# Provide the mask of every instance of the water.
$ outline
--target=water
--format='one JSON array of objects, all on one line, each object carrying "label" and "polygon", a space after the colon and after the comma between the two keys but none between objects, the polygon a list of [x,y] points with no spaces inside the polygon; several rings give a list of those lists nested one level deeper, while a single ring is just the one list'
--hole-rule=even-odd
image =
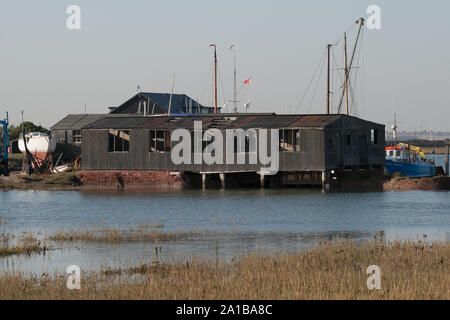
[{"label": "water", "polygon": [[436,166],[443,166],[441,167],[445,169],[445,163],[446,155],[444,154],[439,154],[433,155],[429,154],[425,156],[430,159],[434,159],[435,161]]},{"label": "water", "polygon": [[272,250],[295,251],[304,249],[321,239],[331,239],[338,236],[360,240],[372,237],[383,230],[387,239],[421,239],[424,233],[429,241],[449,239],[450,227],[450,192],[407,192],[329,193],[312,190],[282,189],[274,190],[258,190],[201,191],[197,190],[167,193],[103,192],[55,191],[14,191],[0,192],[0,216],[9,222],[1,226],[0,233],[18,234],[22,232],[33,232],[43,237],[63,228],[96,225],[102,223],[124,229],[132,228],[143,222],[164,222],[164,230],[196,230],[202,233],[189,238],[161,243],[129,243],[116,246],[99,243],[52,244],[53,250],[42,256],[0,258],[0,269],[12,268],[23,271],[43,272],[64,271],[67,266],[73,264],[80,265],[83,270],[97,268],[101,265],[129,265],[155,260],[155,246],[161,246],[163,255],[158,258],[170,260],[181,256],[206,255],[228,260],[237,255],[253,251]]}]

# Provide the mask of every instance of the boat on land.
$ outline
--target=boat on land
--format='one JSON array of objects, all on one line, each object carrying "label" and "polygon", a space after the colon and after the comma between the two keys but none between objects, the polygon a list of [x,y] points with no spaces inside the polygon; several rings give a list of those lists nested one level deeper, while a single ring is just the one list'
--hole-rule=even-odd
[{"label": "boat on land", "polygon": [[402,143],[400,143],[395,146],[390,146],[386,147],[386,157],[385,168],[388,173],[392,175],[397,173],[407,177],[431,177],[436,175],[436,166],[434,161],[426,158],[425,153],[420,149],[421,148]]},{"label": "boat on land", "polygon": [[36,159],[41,161],[46,159],[48,157],[54,152],[56,148],[56,144],[57,140],[46,133],[36,132],[32,132],[25,135],[25,142],[22,136],[20,137],[18,143],[19,150],[26,155],[26,148]]}]

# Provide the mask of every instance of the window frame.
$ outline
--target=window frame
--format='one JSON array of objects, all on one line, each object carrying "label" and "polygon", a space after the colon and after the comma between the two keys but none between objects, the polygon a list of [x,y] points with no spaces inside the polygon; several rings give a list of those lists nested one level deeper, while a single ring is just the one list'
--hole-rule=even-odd
[{"label": "window frame", "polygon": [[170,152],[171,150],[171,131],[169,130],[159,130],[151,129],[153,130],[149,130],[149,152],[152,153],[161,153]]},{"label": "window frame", "polygon": [[[108,153],[128,153],[130,149],[130,145],[131,137],[130,130],[118,129],[109,129],[108,132]],[[116,148],[117,144],[116,142],[116,138],[118,138],[122,139],[122,150],[116,150],[120,148]],[[128,141],[126,138],[125,140],[125,135],[128,135]],[[112,142],[111,144],[111,136],[113,137]],[[120,137],[122,133],[123,137]]]},{"label": "window frame", "polygon": [[75,144],[81,144],[82,142],[82,131],[80,130],[72,130],[72,143]]}]

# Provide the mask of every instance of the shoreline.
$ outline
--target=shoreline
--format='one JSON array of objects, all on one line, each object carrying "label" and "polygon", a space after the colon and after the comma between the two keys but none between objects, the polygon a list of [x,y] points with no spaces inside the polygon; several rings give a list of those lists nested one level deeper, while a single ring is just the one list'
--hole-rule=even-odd
[{"label": "shoreline", "polygon": [[[167,182],[167,183],[128,184],[125,188],[121,188],[114,184],[98,183],[84,183],[79,180],[82,175],[82,171],[70,172],[36,176],[30,176],[20,172],[11,172],[9,177],[0,176],[0,191],[19,190],[61,191],[103,191],[107,192],[118,191],[135,191],[158,192],[172,192],[188,190],[182,183]],[[450,177],[446,176],[436,176],[434,177],[421,178],[399,177],[395,177],[383,183],[382,191],[409,191],[413,190],[428,191],[450,191]],[[341,191],[346,192],[345,188],[342,189],[332,190],[337,192]]]}]

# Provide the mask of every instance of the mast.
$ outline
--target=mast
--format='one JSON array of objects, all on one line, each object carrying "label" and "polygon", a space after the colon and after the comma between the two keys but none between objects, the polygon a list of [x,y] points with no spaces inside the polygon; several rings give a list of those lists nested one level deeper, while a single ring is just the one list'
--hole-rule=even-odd
[{"label": "mast", "polygon": [[236,52],[234,49],[234,44],[232,47],[234,58],[234,93],[233,97],[234,105],[234,112],[237,112],[237,93],[236,89],[237,85],[237,80],[236,63]]},{"label": "mast", "polygon": [[216,45],[214,44],[209,45],[212,47],[214,47],[214,113],[217,113],[217,58]]},{"label": "mast", "polygon": [[347,54],[347,36],[345,32],[344,34],[344,50],[345,68],[345,82],[344,87],[345,91],[346,107],[346,115],[349,115],[348,95],[348,73]]},{"label": "mast", "polygon": [[[359,27],[354,46],[351,59],[350,60],[350,64],[348,68],[346,66],[347,79],[349,74],[349,73],[352,68],[353,62],[355,55],[357,46],[363,26],[364,26],[365,20],[364,18],[360,18],[356,23],[360,23]],[[338,110],[340,111],[342,104],[344,96],[345,95],[348,88],[347,89],[345,85],[344,88],[340,98],[339,106]],[[346,37],[345,40],[345,47],[346,45]]]},{"label": "mast", "polygon": [[330,114],[330,49],[332,45],[328,43],[327,48],[328,59],[327,72],[327,114]]}]

